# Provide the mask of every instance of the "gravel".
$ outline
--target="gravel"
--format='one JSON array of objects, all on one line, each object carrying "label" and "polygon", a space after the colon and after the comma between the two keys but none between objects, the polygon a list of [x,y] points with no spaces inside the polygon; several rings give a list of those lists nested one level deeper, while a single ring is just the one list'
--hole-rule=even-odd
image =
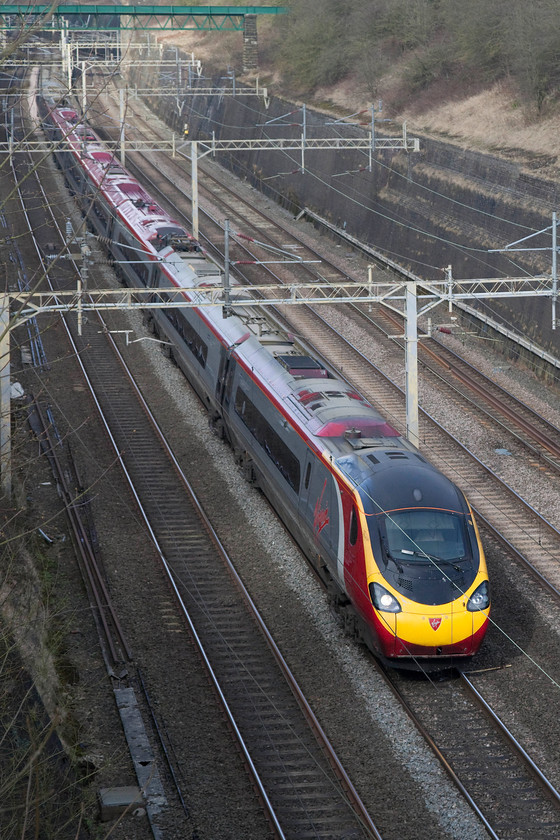
[{"label": "gravel", "polygon": [[[448,780],[441,767],[382,682],[363,649],[345,636],[327,605],[326,596],[293,543],[260,493],[244,483],[227,447],[210,433],[206,415],[180,373],[163,357],[155,345],[145,341],[129,347],[127,353],[190,481],[199,493],[220,536],[299,680],[385,838],[485,838],[485,831]],[[136,519],[123,494],[115,506],[114,485],[99,486],[96,500],[103,550],[108,556],[121,541],[122,555],[108,574],[120,607],[125,608],[127,578],[134,567],[124,551]],[[478,348],[471,338],[464,343],[469,355],[482,369],[488,369],[511,390],[542,406],[557,424],[560,416],[551,396],[526,371],[504,370],[504,360]],[[481,460],[496,459],[495,444],[476,423],[469,429],[463,413],[433,394],[421,392],[422,403],[462,439],[467,439]],[[546,477],[537,476],[520,451],[511,455],[511,480],[537,497],[537,502],[557,515],[558,498],[544,500],[551,483]],[[134,650],[145,652],[147,677],[155,696],[159,698],[156,639],[144,638],[138,612],[153,609],[153,603],[136,605],[137,617],[131,627]],[[92,681],[101,679],[95,663],[89,680],[75,690],[76,713],[88,715],[85,708],[96,694]],[[191,793],[195,821],[200,814],[200,837],[212,837],[210,823],[204,819],[203,788]],[[105,704],[107,719],[93,721],[102,735],[96,738],[109,751],[116,719]],[[111,318],[114,328],[129,324],[136,337],[147,337],[139,316]],[[342,255],[335,245],[322,240],[320,244],[348,265],[348,272],[362,271],[363,261]],[[389,375],[397,381],[404,379],[403,361],[390,360],[385,351],[379,353],[379,365],[390,365]],[[65,409],[75,430],[80,395],[75,393],[76,406]],[[61,409],[67,396],[67,381],[59,382]],[[226,818],[236,811],[233,796],[224,805]],[[180,693],[173,704],[177,715],[185,713]],[[232,836],[222,824],[213,837]],[[253,200],[270,205],[247,186]],[[173,655],[175,667],[181,669],[181,655]],[[497,460],[503,469],[510,469],[506,458]],[[196,711],[192,709],[190,722],[196,726]],[[91,447],[86,458],[98,459]],[[168,835],[182,837],[180,827]],[[209,747],[219,752],[218,738]],[[116,511],[121,510],[121,522],[115,523]],[[461,344],[460,340],[450,337],[450,343]],[[79,665],[85,674],[85,661]]]}]

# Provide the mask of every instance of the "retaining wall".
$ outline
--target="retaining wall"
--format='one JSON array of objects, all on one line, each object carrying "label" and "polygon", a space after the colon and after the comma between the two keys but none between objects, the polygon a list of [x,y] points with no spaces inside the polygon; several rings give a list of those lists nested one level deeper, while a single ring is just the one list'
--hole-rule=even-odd
[{"label": "retaining wall", "polygon": [[[543,159],[534,159],[535,175],[516,162],[467,150],[454,145],[420,137],[421,152],[376,151],[372,171],[367,171],[368,154],[346,150],[308,151],[305,155],[305,174],[300,173],[301,160],[299,152],[246,151],[220,154],[219,162],[295,213],[307,207],[426,279],[441,279],[444,266],[452,265],[454,277],[464,278],[551,273],[551,251],[512,255],[487,254],[488,249],[502,247],[550,225],[553,211],[559,206],[560,184],[537,177]],[[231,96],[218,93],[211,96],[188,95],[182,102],[171,96],[151,96],[148,101],[151,108],[182,137],[184,123],[189,122],[189,139],[210,140],[213,133],[219,140],[289,137],[302,133],[299,127],[285,123],[301,123],[301,111],[292,103],[273,97],[267,109],[257,96]],[[492,315],[499,312],[505,321],[553,354],[560,355],[560,330],[551,329],[551,300],[542,298],[519,298],[491,304]],[[333,118],[307,108],[307,136],[362,136],[367,128],[327,125]],[[149,68],[129,80],[141,88],[158,86],[156,71]],[[531,240],[531,246],[551,248],[550,236]],[[383,128],[387,136],[400,135],[400,126],[393,131]],[[213,83],[217,88],[225,82],[217,78]],[[481,303],[488,315],[491,307]]]}]

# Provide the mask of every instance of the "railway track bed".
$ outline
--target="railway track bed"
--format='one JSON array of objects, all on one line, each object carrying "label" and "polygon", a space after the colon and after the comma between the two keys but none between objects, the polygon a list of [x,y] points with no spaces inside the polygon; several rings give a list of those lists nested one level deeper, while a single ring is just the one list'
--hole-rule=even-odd
[{"label": "railway track bed", "polygon": [[[450,436],[445,434],[424,413],[420,432],[421,448],[438,467],[460,485],[482,516],[489,522],[494,522],[511,544],[516,545],[532,565],[556,587],[560,589],[560,579],[557,568],[560,557],[560,540],[557,529],[549,527],[547,518],[541,519],[502,485],[476,458],[465,458],[465,453]],[[283,313],[295,332],[305,336],[323,356],[329,359],[400,429],[404,429],[403,396],[388,383],[383,384],[380,377],[375,387],[373,374],[367,372],[367,360],[372,358],[372,351],[357,352],[353,345],[340,337],[350,332],[344,322],[350,322],[353,316],[340,316],[334,307],[320,307],[321,318],[306,308],[287,307]],[[538,418],[532,415],[521,423],[522,407],[504,392],[509,418],[501,419],[500,424],[511,423],[511,417],[516,414],[525,431],[530,428],[534,434],[528,470],[535,469],[534,483],[538,487],[542,478],[542,463],[537,459],[547,435],[550,440],[547,463],[553,470],[560,433],[558,429],[542,421],[537,434]],[[230,209],[234,206],[242,219],[242,201],[232,198],[231,190],[224,187],[225,199]],[[352,339],[358,349],[371,343],[363,330]],[[178,191],[163,166],[158,180],[165,176],[165,181],[174,196]],[[375,354],[380,343],[384,353],[392,352],[387,339],[378,339],[372,350]],[[221,191],[219,187],[212,200],[217,204]],[[467,380],[466,365],[462,365],[461,377]],[[215,224],[210,220],[214,243],[216,239]],[[179,202],[181,209],[186,205],[184,199]],[[152,170],[155,165],[151,161],[147,167]],[[459,408],[459,414],[464,418],[464,412]],[[247,209],[246,218],[252,212]]]},{"label": "railway track bed", "polygon": [[[405,837],[405,829],[415,838],[449,836],[449,826],[438,819],[426,804],[438,784],[438,771],[432,767],[427,774],[424,765],[420,773],[415,775],[409,766],[404,770],[405,753],[399,753],[403,766],[399,767],[398,751],[393,743],[385,752],[386,742],[395,739],[384,728],[381,716],[369,718],[372,703],[382,707],[386,700],[381,688],[368,672],[364,671],[359,649],[350,652],[347,666],[338,652],[334,662],[331,644],[337,634],[320,595],[310,612],[302,634],[301,589],[313,585],[304,571],[305,586],[294,585],[297,564],[286,571],[287,562],[281,559],[290,552],[289,540],[275,532],[275,537],[265,537],[259,526],[260,533],[242,535],[246,548],[240,561],[255,590],[260,590],[267,614],[276,611],[279,636],[286,642],[291,656],[298,659],[301,670],[306,671],[305,660],[309,673],[304,675],[307,688],[324,717],[331,721],[338,719],[341,733],[346,727],[350,737],[346,751],[371,798],[372,804],[383,812],[383,837]],[[151,394],[154,404],[161,402],[159,407],[182,461],[187,464],[193,460],[192,440],[200,438],[204,416],[190,408],[191,423],[177,412],[178,393],[181,389],[180,378],[157,356],[138,346],[132,353],[136,358],[140,378],[145,377],[146,392]],[[108,570],[112,584],[117,590],[122,607],[131,596],[126,580],[137,573],[137,561],[121,535],[118,568]],[[240,494],[243,501],[232,503],[239,522],[244,522],[248,532],[254,528],[254,523],[266,520],[266,505],[254,508],[259,495],[245,487]],[[150,606],[155,603],[159,620],[166,624],[170,639],[175,639],[178,645],[176,614],[168,598],[150,590]],[[368,716],[369,724],[356,752],[353,746],[357,737],[348,720],[348,686],[352,686],[357,720],[362,721]],[[262,579],[263,559],[266,555],[269,566],[288,579],[271,592]],[[146,587],[135,592],[132,606],[137,613],[134,635],[140,634],[140,625],[146,610]],[[207,457],[201,455],[202,462],[192,465],[193,482],[201,485],[211,481],[204,471],[208,464]],[[160,386],[154,384],[153,374],[156,370],[158,379],[163,373],[162,362],[165,368],[165,377],[171,383],[166,397]],[[468,837],[483,837],[484,833],[475,819],[468,830]],[[224,486],[231,471],[231,466],[214,485],[214,489]],[[315,670],[316,662],[322,655],[329,666],[325,671]],[[114,404],[117,427],[125,410]],[[225,525],[226,542],[234,542],[234,533]],[[339,687],[332,685],[333,667],[341,682]],[[161,508],[168,500],[167,484],[165,494],[157,503]],[[135,518],[127,504],[122,506],[123,514]],[[212,502],[216,509],[225,506],[220,497]],[[107,398],[111,404],[117,397],[106,388]],[[123,437],[123,448],[129,438],[137,435],[136,431]],[[415,743],[413,755],[419,755],[422,749]],[[296,631],[290,641],[287,625]],[[170,530],[166,538],[172,545],[174,537]],[[115,326],[122,326],[122,319],[116,317]],[[135,416],[131,427],[136,430],[138,420]],[[179,669],[184,667],[179,656],[176,661]],[[207,442],[209,449],[222,444]],[[154,693],[159,700],[161,690],[157,687]],[[343,649],[349,644],[339,637]],[[324,619],[324,626],[319,630],[319,619]],[[111,376],[104,375],[103,380],[112,382]],[[186,678],[185,692],[191,689]],[[167,527],[164,519],[161,526],[163,531]],[[226,514],[221,510],[222,524]],[[123,496],[117,495],[119,506]],[[158,588],[151,580],[150,587]],[[142,329],[136,323],[139,335]],[[373,765],[378,769],[372,773]]]},{"label": "railway track bed", "polygon": [[[314,735],[302,711],[303,694],[294,699],[294,688],[286,682],[284,670],[274,659],[272,640],[265,637],[248,608],[243,588],[238,586],[228,559],[204,519],[195,497],[189,502],[189,486],[132,379],[125,376],[126,364],[101,321],[94,317],[84,323],[82,334],[78,335],[72,318],[67,322],[74,348],[117,458],[120,462],[172,587],[180,600],[180,608],[195,639],[217,695],[220,699],[274,831],[283,837],[331,836],[366,837],[378,836],[349,782],[342,787],[317,742],[324,738],[318,726]],[[356,815],[351,806],[356,800],[363,810]]]},{"label": "railway track bed", "polygon": [[[526,553],[531,553],[531,546],[533,546],[537,554],[551,552],[554,558],[553,552],[558,550],[552,545],[545,545],[546,538],[540,524],[539,523],[533,533],[519,534],[519,543]],[[341,361],[341,365],[347,372],[351,365],[351,360],[345,356],[343,351],[339,349],[334,355]],[[511,522],[520,522],[519,512],[513,508],[510,511],[504,510],[505,518]],[[386,406],[391,404],[386,392],[378,402],[386,412]],[[428,432],[425,432],[425,436],[424,441],[429,451],[433,451],[433,442]],[[479,497],[484,499],[485,503],[496,504],[496,500],[492,500],[490,496],[485,492]],[[555,563],[554,561],[546,568],[554,580]],[[473,481],[473,486],[480,486],[485,484],[485,480],[478,478]],[[450,450],[448,449],[441,463],[445,462],[449,467],[449,456]],[[504,664],[504,659],[501,655],[495,660],[497,664]],[[521,836],[523,836],[523,832],[527,830],[527,824],[524,829],[520,822],[519,831]],[[451,468],[456,470],[455,476],[461,472],[461,468],[458,466]],[[399,409],[395,406],[394,416],[399,418]],[[367,386],[361,384],[361,389],[368,394]],[[306,329],[300,330],[307,335],[311,333]],[[525,526],[521,525],[520,532],[526,531]],[[547,831],[546,826],[542,831]],[[529,741],[535,742],[529,737]]]},{"label": "railway track bed", "polygon": [[397,688],[398,693],[421,724],[428,735],[434,739],[445,761],[449,764],[487,822],[489,833],[496,838],[507,837],[516,838],[533,837],[542,839],[557,835],[560,830],[560,796],[546,777],[540,771],[491,710],[468,678],[435,684],[407,682],[395,674],[389,678]]}]

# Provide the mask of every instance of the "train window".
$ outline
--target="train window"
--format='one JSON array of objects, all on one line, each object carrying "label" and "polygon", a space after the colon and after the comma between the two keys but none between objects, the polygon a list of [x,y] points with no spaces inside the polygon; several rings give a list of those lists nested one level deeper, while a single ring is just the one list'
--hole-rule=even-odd
[{"label": "train window", "polygon": [[122,233],[120,233],[116,243],[122,252],[124,259],[129,261],[129,267],[136,275],[143,286],[147,285],[148,279],[148,265],[140,261],[141,255],[141,250],[137,247],[128,245]]},{"label": "train window", "polygon": [[[179,330],[178,319],[178,310],[174,309],[166,308],[163,311],[165,316],[169,321],[173,327],[181,333],[182,331]],[[157,297],[163,302],[167,302],[170,300],[168,295],[162,294]]]},{"label": "train window", "polygon": [[174,325],[186,344],[189,348],[197,361],[203,368],[205,367],[208,353],[208,347],[197,331],[187,319],[183,311],[175,310],[169,310],[177,313],[176,323]]},{"label": "train window", "polygon": [[440,510],[416,509],[394,511],[384,516],[380,526],[384,527],[389,550],[392,556],[398,557],[400,561],[424,563],[432,557],[440,560],[452,562],[469,556],[468,546],[465,536],[463,518],[455,513]]},{"label": "train window", "polygon": [[103,222],[105,227],[107,227],[108,219],[108,214],[103,206],[98,201],[94,201],[93,195],[92,198],[92,204],[95,215]]},{"label": "train window", "polygon": [[272,427],[249,398],[241,387],[238,386],[235,397],[235,410],[237,414],[283,477],[294,491],[298,492],[300,484],[300,462],[291,450]]},{"label": "train window", "polygon": [[148,266],[142,263],[137,263],[134,267],[135,272],[141,282],[145,287],[148,283]]},{"label": "train window", "polygon": [[309,485],[311,470],[311,463],[310,461],[307,465],[305,477],[304,484],[305,489],[308,489]]},{"label": "train window", "polygon": [[158,236],[156,235],[150,238],[150,243],[154,248],[158,252],[162,250],[166,245],[166,241]]},{"label": "train window", "polygon": [[354,546],[356,544],[358,536],[358,521],[355,507],[353,506],[350,518],[349,537],[348,537],[350,545]]},{"label": "train window", "polygon": [[134,244],[130,244],[121,232],[116,241],[116,243],[120,249],[125,259],[130,262],[130,267],[135,273],[139,274],[138,268],[140,264],[138,262],[141,257],[141,252],[138,241],[134,239],[132,240]]},{"label": "train window", "polygon": [[117,244],[119,247],[124,257],[131,260],[137,256],[137,252],[136,252],[129,246],[122,233],[120,233],[117,240]]}]

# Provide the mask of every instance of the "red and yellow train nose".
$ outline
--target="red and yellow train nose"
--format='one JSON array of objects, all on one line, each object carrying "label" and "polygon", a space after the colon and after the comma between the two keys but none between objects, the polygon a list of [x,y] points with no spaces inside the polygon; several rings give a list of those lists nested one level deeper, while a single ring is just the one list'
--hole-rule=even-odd
[{"label": "red and yellow train nose", "polygon": [[[411,601],[399,595],[394,600],[392,612],[378,610],[378,616],[381,624],[380,637],[384,655],[390,657],[430,657],[471,656],[477,652],[487,629],[490,608],[488,584],[487,580],[478,581],[471,591],[455,601],[441,605],[432,606]],[[396,603],[401,608],[396,610]]]},{"label": "red and yellow train nose", "polygon": [[471,612],[462,607],[461,602],[454,602],[444,611],[420,605],[420,610],[416,612],[407,610],[396,615],[395,630],[393,642],[394,651],[393,656],[401,657],[410,656],[430,657],[447,656],[471,656],[477,652],[486,631],[488,619],[488,610],[484,611]]}]

